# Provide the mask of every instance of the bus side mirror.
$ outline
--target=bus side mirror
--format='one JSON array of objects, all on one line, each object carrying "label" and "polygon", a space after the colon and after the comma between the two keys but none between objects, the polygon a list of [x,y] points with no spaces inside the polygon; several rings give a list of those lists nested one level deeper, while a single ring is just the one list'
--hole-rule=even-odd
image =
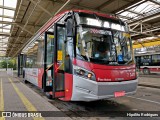
[{"label": "bus side mirror", "polygon": [[68,19],[66,23],[66,33],[67,37],[73,37],[74,35],[73,28],[73,24],[74,24],[72,19]]}]

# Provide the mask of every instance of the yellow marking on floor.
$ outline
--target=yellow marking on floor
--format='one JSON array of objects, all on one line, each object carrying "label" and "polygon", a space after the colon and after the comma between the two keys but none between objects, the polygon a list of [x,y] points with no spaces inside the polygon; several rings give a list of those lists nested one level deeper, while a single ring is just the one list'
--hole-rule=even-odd
[{"label": "yellow marking on floor", "polygon": [[[4,101],[3,90],[2,79],[1,77],[0,86],[0,111],[2,111],[3,113],[4,109]],[[0,117],[0,120],[5,120],[5,117]]]},{"label": "yellow marking on floor", "polygon": [[[26,107],[28,111],[37,111],[37,110],[34,106],[25,96],[18,88],[13,82],[11,78],[9,78],[9,80],[11,83],[16,92],[25,106]],[[33,117],[34,120],[46,120],[42,117],[38,117],[40,118],[36,117]]]}]

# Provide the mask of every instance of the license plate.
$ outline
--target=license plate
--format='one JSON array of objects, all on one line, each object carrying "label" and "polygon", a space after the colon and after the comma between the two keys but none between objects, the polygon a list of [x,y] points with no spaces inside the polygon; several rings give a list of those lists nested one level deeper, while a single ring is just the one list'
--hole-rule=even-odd
[{"label": "license plate", "polygon": [[125,91],[117,91],[119,92],[115,92],[114,95],[116,97],[126,96],[125,95]]}]

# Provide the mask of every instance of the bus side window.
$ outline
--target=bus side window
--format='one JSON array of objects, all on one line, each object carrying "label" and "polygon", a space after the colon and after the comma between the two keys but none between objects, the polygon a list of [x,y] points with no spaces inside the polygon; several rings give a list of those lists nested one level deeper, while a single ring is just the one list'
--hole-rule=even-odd
[{"label": "bus side window", "polygon": [[152,55],[152,64],[155,65],[159,65],[160,63],[160,55],[158,54],[156,55]]}]

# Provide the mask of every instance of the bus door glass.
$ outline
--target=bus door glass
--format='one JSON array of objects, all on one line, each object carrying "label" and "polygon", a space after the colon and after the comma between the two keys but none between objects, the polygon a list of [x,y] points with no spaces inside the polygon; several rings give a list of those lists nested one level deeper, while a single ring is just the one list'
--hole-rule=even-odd
[{"label": "bus door glass", "polygon": [[55,26],[54,30],[55,34],[55,46],[56,44],[55,51],[55,59],[54,57],[55,65],[55,73],[54,80],[55,78],[53,85],[54,83],[53,90],[54,96],[52,97],[64,97],[64,65],[65,47],[64,40],[65,42],[65,29],[64,25],[59,24],[55,23],[54,28]]},{"label": "bus door glass", "polygon": [[44,53],[44,71],[43,84],[43,88],[44,92],[49,92],[53,90],[53,86],[54,74],[54,68],[53,70],[54,66],[54,60],[53,62],[54,58],[54,37],[53,33],[47,32],[45,34],[45,45],[44,50],[45,48]]},{"label": "bus door glass", "polygon": [[26,55],[22,54],[19,54],[18,57],[18,78],[19,76],[25,74],[23,72],[23,68],[27,67],[26,66],[26,61],[25,63],[26,59]]}]

